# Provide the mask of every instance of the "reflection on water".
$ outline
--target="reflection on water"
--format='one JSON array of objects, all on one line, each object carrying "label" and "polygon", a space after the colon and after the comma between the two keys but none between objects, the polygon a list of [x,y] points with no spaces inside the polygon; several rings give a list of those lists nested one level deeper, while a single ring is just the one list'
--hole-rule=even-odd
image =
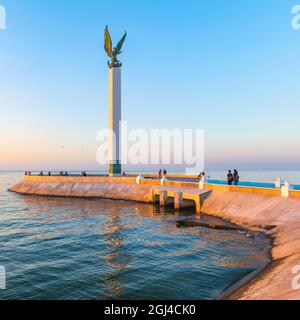
[{"label": "reflection on water", "polygon": [[104,299],[111,299],[122,294],[122,284],[118,278],[118,275],[122,273],[132,260],[132,258],[130,254],[122,244],[122,240],[121,229],[121,222],[119,217],[113,214],[103,226],[104,232],[106,239],[106,243],[108,244],[109,250],[104,256],[104,260],[109,270],[101,279],[105,286],[105,290]]},{"label": "reflection on water", "polygon": [[[256,268],[264,257],[262,252],[268,240],[260,237],[253,239],[238,231],[226,231],[201,228],[176,228],[176,221],[181,218],[169,209],[162,210],[149,205],[123,201],[93,200],[23,196],[5,191],[8,187],[21,177],[16,174],[1,174],[0,179],[0,263],[7,270],[7,291],[0,291],[0,299],[214,299],[228,286]],[[192,211],[184,214],[191,215]]]}]

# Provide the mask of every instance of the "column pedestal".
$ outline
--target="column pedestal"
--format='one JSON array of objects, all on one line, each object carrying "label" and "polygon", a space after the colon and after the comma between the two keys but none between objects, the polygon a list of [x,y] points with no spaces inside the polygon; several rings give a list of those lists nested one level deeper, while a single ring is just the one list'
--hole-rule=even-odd
[{"label": "column pedestal", "polygon": [[121,175],[122,167],[120,162],[119,161],[115,163],[110,163],[109,166],[109,175],[112,176]]}]

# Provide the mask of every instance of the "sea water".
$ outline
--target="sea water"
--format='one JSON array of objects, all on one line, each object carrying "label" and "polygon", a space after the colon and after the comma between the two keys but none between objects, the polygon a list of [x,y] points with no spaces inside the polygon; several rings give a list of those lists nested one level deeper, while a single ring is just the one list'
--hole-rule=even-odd
[{"label": "sea water", "polygon": [[257,268],[265,256],[264,251],[269,241],[260,235],[251,236],[246,232],[217,230],[198,227],[194,228],[176,228],[176,221],[194,215],[193,211],[185,212],[180,216],[171,210],[164,211],[147,204],[122,201],[26,196],[6,191],[7,189],[23,177],[20,173],[0,173],[0,265],[6,272],[6,290],[0,290],[0,299],[97,299],[101,300],[116,299],[216,299],[225,289]]}]

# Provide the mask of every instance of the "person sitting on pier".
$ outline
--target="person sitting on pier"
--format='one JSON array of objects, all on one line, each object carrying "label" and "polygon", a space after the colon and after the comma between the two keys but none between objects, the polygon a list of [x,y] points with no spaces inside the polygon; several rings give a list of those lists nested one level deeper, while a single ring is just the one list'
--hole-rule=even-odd
[{"label": "person sitting on pier", "polygon": [[125,178],[126,175],[126,172],[124,170],[122,174]]},{"label": "person sitting on pier", "polygon": [[233,179],[234,185],[238,185],[240,177],[239,178],[239,174],[237,170],[235,169],[234,168]]},{"label": "person sitting on pier", "polygon": [[197,180],[202,181],[206,180],[205,179],[205,172],[202,172],[202,174],[201,172],[197,178]]},{"label": "person sitting on pier", "polygon": [[68,172],[66,171],[64,175],[64,176],[68,176]]},{"label": "person sitting on pier", "polygon": [[43,176],[43,172],[41,171],[39,175],[39,176]]},{"label": "person sitting on pier", "polygon": [[49,170],[48,175],[49,176],[51,176],[51,172]]},{"label": "person sitting on pier", "polygon": [[27,176],[28,174],[28,172],[26,170],[24,175]]},{"label": "person sitting on pier", "polygon": [[87,175],[85,171],[82,171],[82,172],[81,176],[84,177],[88,176]]},{"label": "person sitting on pier", "polygon": [[227,176],[227,181],[228,185],[232,185],[233,181],[233,176],[231,170],[229,170]]}]

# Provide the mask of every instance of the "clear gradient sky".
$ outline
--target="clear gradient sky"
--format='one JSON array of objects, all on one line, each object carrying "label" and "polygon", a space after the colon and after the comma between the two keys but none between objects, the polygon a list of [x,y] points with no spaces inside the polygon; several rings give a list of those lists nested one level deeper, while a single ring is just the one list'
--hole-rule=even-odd
[{"label": "clear gradient sky", "polygon": [[7,29],[0,33],[0,169],[96,169],[96,132],[108,125],[108,71],[103,46],[103,29],[107,23],[110,27],[113,39],[118,40],[126,28],[128,36],[121,59],[123,63],[123,118],[127,120],[130,127],[151,128],[205,128],[206,167],[210,169],[224,169],[236,167],[243,169],[300,169],[300,31],[291,29],[292,9],[300,0],[187,0],[115,1],[90,0],[84,1],[62,0],[0,0],[7,10]]}]

